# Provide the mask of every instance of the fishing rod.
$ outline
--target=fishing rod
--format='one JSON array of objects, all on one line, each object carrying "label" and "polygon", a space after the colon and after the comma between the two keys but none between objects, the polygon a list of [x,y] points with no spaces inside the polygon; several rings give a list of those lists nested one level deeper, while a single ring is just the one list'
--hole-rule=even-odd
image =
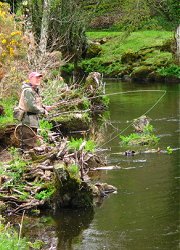
[{"label": "fishing rod", "polygon": [[[166,94],[166,90],[133,90],[131,91],[121,91],[107,94],[103,94],[91,97],[86,97],[86,100],[97,99],[95,98],[106,96],[111,96],[123,94],[135,93],[142,92],[162,92],[164,93],[162,97]],[[60,105],[65,105],[63,104],[67,105],[77,103],[79,103],[83,100],[81,100],[77,99],[79,100],[65,101],[64,100],[57,103],[51,106],[54,108],[58,107]],[[153,105],[150,110],[147,111],[144,115],[148,113],[152,108],[153,110]],[[72,113],[72,111],[66,112],[68,115],[68,113]],[[60,113],[58,114],[60,115],[62,113],[64,113],[62,112]],[[160,99],[157,103],[161,100],[161,99]]]}]

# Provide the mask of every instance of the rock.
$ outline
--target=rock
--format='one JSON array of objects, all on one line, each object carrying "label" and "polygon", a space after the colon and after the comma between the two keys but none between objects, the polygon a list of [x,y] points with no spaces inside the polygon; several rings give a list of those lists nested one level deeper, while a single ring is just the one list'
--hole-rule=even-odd
[{"label": "rock", "polygon": [[130,50],[122,54],[121,58],[121,62],[124,64],[130,64],[140,59],[141,59],[141,55],[140,55],[136,52],[134,52]]},{"label": "rock", "polygon": [[90,90],[95,90],[99,88],[101,84],[101,74],[98,72],[91,72],[87,77],[85,83],[85,89]]},{"label": "rock", "polygon": [[133,120],[133,127],[134,127],[136,132],[143,132],[145,126],[149,125],[151,119],[148,117],[144,115],[138,118]]},{"label": "rock", "polygon": [[153,69],[151,67],[147,66],[140,66],[135,68],[134,68],[133,72],[131,74],[131,79],[134,81],[143,80],[141,81],[146,81],[147,78],[149,74],[153,72]]},{"label": "rock", "polygon": [[132,81],[131,80],[131,77],[128,75],[124,75],[123,77],[123,81],[128,82]]},{"label": "rock", "polygon": [[86,52],[86,58],[92,58],[98,56],[102,50],[101,45],[100,47],[100,43],[96,42],[89,42],[87,51]]},{"label": "rock", "polygon": [[117,188],[113,186],[106,183],[97,183],[94,185],[98,188],[99,192],[100,195],[104,195],[105,193],[105,195],[109,193],[117,192]]},{"label": "rock", "polygon": [[78,178],[72,177],[69,173],[67,168],[62,164],[58,164],[54,166],[55,170],[55,175],[56,179],[55,184],[56,188],[55,203],[56,208],[61,207],[81,208],[86,207],[92,207],[93,205],[93,195],[91,186],[86,183],[86,182],[82,181]]}]

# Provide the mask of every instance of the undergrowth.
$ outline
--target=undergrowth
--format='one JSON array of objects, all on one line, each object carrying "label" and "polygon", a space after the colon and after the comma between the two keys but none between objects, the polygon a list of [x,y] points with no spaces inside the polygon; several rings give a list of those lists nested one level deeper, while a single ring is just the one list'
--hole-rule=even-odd
[{"label": "undergrowth", "polygon": [[12,123],[14,122],[13,115],[13,108],[16,104],[16,100],[13,98],[7,98],[9,99],[4,98],[2,101],[0,98],[0,105],[2,105],[4,109],[4,114],[2,115],[0,115],[0,127],[1,127],[6,124]]},{"label": "undergrowth", "polygon": [[166,77],[171,76],[175,76],[179,78],[180,78],[180,67],[177,65],[174,64],[168,67],[163,67],[157,70],[157,72],[161,75]]},{"label": "undergrowth", "polygon": [[94,141],[90,140],[86,141],[85,140],[81,138],[79,139],[71,138],[71,139],[68,143],[68,149],[71,150],[80,150],[81,148],[86,152],[94,152],[95,150],[96,145]]},{"label": "undergrowth", "polygon": [[126,136],[124,136],[120,135],[119,137],[121,141],[121,144],[128,145],[146,145],[157,144],[159,140],[159,138],[155,135],[153,133],[154,129],[152,125],[146,125],[144,128],[142,133],[131,133],[130,135]]}]

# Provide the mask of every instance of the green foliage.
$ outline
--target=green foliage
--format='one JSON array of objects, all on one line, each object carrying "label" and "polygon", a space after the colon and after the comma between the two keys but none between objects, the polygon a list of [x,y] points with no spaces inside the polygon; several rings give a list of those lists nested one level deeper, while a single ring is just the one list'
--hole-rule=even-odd
[{"label": "green foliage", "polygon": [[[60,97],[62,93],[62,88],[66,87],[65,86],[65,84],[63,80],[59,74],[60,73],[56,70],[55,69],[52,73],[51,71],[51,77],[54,79],[48,79],[48,81],[46,82],[44,82],[43,87],[44,87],[42,92],[43,98],[43,103],[47,105],[53,105],[56,101],[58,102]],[[55,78],[57,73],[57,79]]]},{"label": "green foliage", "polygon": [[69,166],[68,167],[68,172],[70,173],[71,177],[77,177],[77,176],[79,172],[79,167],[80,166],[73,164]]},{"label": "green foliage", "polygon": [[44,242],[40,240],[36,240],[34,243],[30,242],[28,242],[28,246],[33,249],[42,249],[42,247],[43,247],[45,243]]},{"label": "green foliage", "polygon": [[154,127],[150,124],[148,124],[144,126],[143,133],[146,134],[152,134],[154,130]]},{"label": "green foliage", "polygon": [[55,191],[55,188],[50,185],[49,185],[47,189],[43,190],[38,193],[36,193],[35,198],[39,200],[46,200],[52,197]]},{"label": "green foliage", "polygon": [[16,100],[13,98],[2,98],[4,99],[0,99],[0,106],[1,104],[4,108],[4,115],[1,115],[0,118],[0,127],[4,126],[4,125],[9,123],[13,123],[13,107],[15,106]]},{"label": "green foliage", "polygon": [[21,175],[23,172],[25,168],[25,167],[28,163],[22,159],[19,152],[17,148],[11,147],[9,150],[12,156],[12,160],[8,163],[10,164],[8,165],[12,172],[13,170],[16,174],[17,172],[17,175]]},{"label": "green foliage", "polygon": [[158,67],[166,66],[170,65],[173,61],[172,53],[168,52],[164,52],[159,50],[153,50],[152,52],[147,54],[145,57],[145,59],[143,63],[145,65],[149,65],[153,66],[157,68]]},{"label": "green foliage", "polygon": [[88,152],[94,152],[96,147],[96,145],[94,141],[90,140],[86,141],[86,144],[84,150]]},{"label": "green foliage", "polygon": [[160,25],[165,29],[173,30],[174,29],[178,26],[179,22],[180,12],[180,8],[179,1],[177,0],[165,0],[160,3],[162,4],[159,4],[159,1],[155,0],[150,0],[151,8],[153,15],[154,13],[154,19],[155,17],[158,21],[159,25]]},{"label": "green foliage", "polygon": [[102,101],[105,106],[108,107],[110,100],[111,99],[107,96],[106,95],[102,96]]},{"label": "green foliage", "polygon": [[48,133],[53,127],[52,123],[51,123],[46,120],[42,120],[44,119],[40,120],[40,124],[39,126],[40,130],[40,134],[47,143],[48,141]]},{"label": "green foliage", "polygon": [[83,98],[82,110],[83,108],[85,110],[90,108],[90,104],[91,104],[89,99],[85,98]]},{"label": "green foliage", "polygon": [[61,67],[61,71],[67,74],[67,75],[71,75],[74,69],[74,65],[71,63],[67,63],[67,64]]},{"label": "green foliage", "polygon": [[171,76],[175,76],[179,78],[180,78],[180,66],[173,64],[175,65],[172,65],[168,67],[163,67],[157,70],[157,72],[161,75],[166,77]]},{"label": "green foliage", "polygon": [[86,141],[81,138],[77,139],[71,138],[71,141],[68,142],[68,149],[72,150],[70,149],[76,150],[78,151],[84,142],[84,145],[83,150],[87,152],[94,152],[96,146],[94,141],[90,140]]},{"label": "green foliage", "polygon": [[166,149],[168,154],[172,154],[173,150],[170,146],[166,146],[168,147]]},{"label": "green foliage", "polygon": [[144,48],[150,49],[154,47],[161,46],[165,43],[164,42],[171,38],[173,34],[171,32],[163,31],[158,31],[152,30],[149,31],[134,32],[125,37],[123,32],[87,32],[87,35],[90,40],[96,40],[104,38],[107,38],[107,42],[101,45],[102,47],[102,53],[97,57],[90,59],[83,60],[81,63],[81,66],[84,71],[88,73],[94,71],[98,71],[102,73],[106,76],[120,76],[121,72],[129,70],[126,64],[121,63],[121,56],[128,51],[131,51],[131,53],[138,53],[138,55],[143,56],[142,65],[151,65],[157,67],[163,66],[171,64],[173,60],[172,57],[172,53],[154,49],[154,52],[148,53],[146,55],[142,55]]},{"label": "green foliage", "polygon": [[21,179],[23,173],[28,162],[25,162],[21,157],[17,149],[12,147],[11,146],[10,151],[12,155],[12,159],[6,166],[6,168],[1,168],[0,173],[0,174],[4,174],[9,177],[10,177],[10,180],[4,183],[3,186],[6,187],[15,187],[21,191],[23,193],[21,198],[24,199],[27,197],[27,193],[23,191],[23,183],[19,184],[19,182]]},{"label": "green foliage", "polygon": [[130,135],[126,136],[119,135],[120,140],[121,138],[122,144],[129,145],[142,145],[157,144],[159,140],[159,138],[153,134],[154,129],[152,125],[149,124],[145,126],[142,133],[131,133]]},{"label": "green foliage", "polygon": [[18,233],[10,226],[5,226],[2,222],[2,216],[0,219],[0,249],[3,250],[12,250],[10,249],[17,250],[25,250],[29,249],[25,238],[21,238],[19,239]]},{"label": "green foliage", "polygon": [[84,141],[82,138],[77,139],[73,138],[71,138],[71,139],[68,143],[68,149],[80,150],[79,149],[80,147]]}]

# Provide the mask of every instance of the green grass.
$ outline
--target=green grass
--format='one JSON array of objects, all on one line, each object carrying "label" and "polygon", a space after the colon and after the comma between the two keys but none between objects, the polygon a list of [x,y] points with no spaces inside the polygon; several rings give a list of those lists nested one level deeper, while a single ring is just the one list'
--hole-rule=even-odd
[{"label": "green grass", "polygon": [[151,51],[149,54],[148,51],[146,56],[144,53],[144,57],[141,62],[137,61],[137,65],[133,65],[129,64],[132,72],[134,67],[138,67],[142,65],[151,65],[156,68],[160,68],[164,66],[172,64],[173,60],[172,53],[162,51],[158,48],[161,46],[168,40],[170,40],[174,36],[173,32],[165,31],[161,31],[149,30],[147,31],[143,31],[133,32],[128,35],[128,34],[121,32],[87,32],[88,39],[93,41],[104,38],[108,41],[101,45],[102,50],[98,56],[90,59],[86,59],[81,62],[81,66],[84,71],[88,73],[94,71],[98,71],[102,73],[107,77],[112,77],[117,76],[128,68],[126,63],[122,63],[121,60],[122,55],[129,52],[132,53],[143,53],[143,49],[150,49]]},{"label": "green grass", "polygon": [[8,124],[15,123],[13,117],[13,109],[16,105],[17,102],[12,98],[8,99],[5,99],[5,97],[2,101],[0,98],[0,106],[1,104],[4,108],[4,110],[5,114],[0,116],[0,127],[3,127],[3,125]]},{"label": "green grass", "polygon": [[1,222],[2,218],[1,216],[0,221],[0,249],[3,250],[12,250],[10,249],[17,250],[25,250],[29,249],[27,242],[25,238],[19,238],[18,233],[10,226],[6,226]]},{"label": "green grass", "polygon": [[87,37],[91,40],[105,38],[110,38],[107,43],[106,43],[102,45],[103,51],[100,57],[103,61],[113,61],[119,59],[120,59],[121,54],[129,50],[136,51],[140,50],[142,48],[150,47],[155,46],[159,46],[163,44],[166,40],[171,38],[173,37],[173,33],[168,31],[155,31],[151,30],[153,31],[140,31],[131,33],[130,35],[125,38],[124,33],[120,32],[87,32]]}]

